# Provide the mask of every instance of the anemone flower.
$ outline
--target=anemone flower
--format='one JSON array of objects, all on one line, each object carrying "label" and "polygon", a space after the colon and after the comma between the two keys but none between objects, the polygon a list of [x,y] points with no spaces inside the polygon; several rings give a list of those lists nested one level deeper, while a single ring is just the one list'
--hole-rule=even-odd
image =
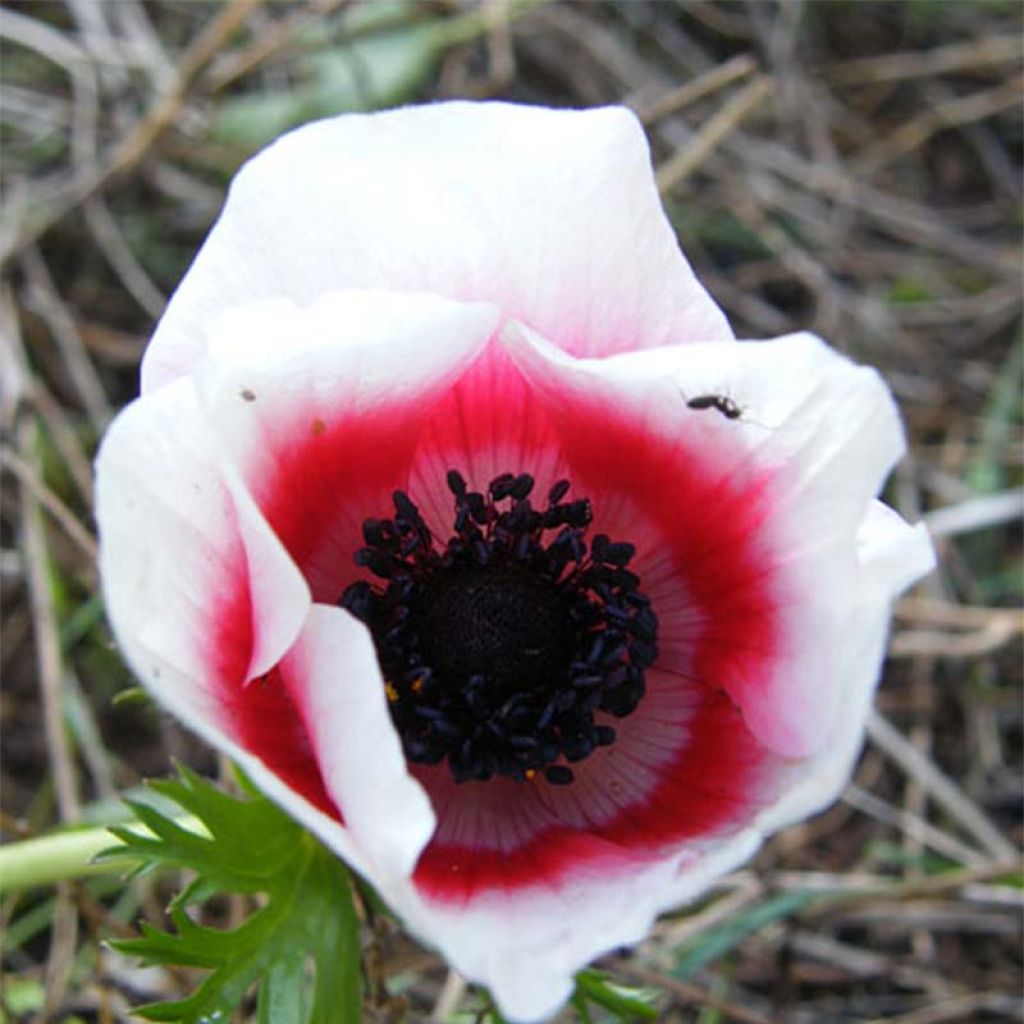
[{"label": "anemone flower", "polygon": [[135,673],[158,699],[373,884],[413,931],[470,979],[488,986],[508,1017],[530,1021],[554,1011],[571,991],[573,973],[597,954],[641,939],[658,913],[690,899],[752,855],[765,836],[833,801],[854,762],[883,653],[892,599],[932,565],[928,538],[874,498],[904,446],[895,406],[883,382],[807,334],[740,344],[682,256],[659,204],[642,129],[622,108],[572,112],[494,104],[454,103],[324,120],[289,133],[241,169],[217,223],[162,318],[142,365],[142,394],[114,422],[97,461],[104,594],[115,634]]}]

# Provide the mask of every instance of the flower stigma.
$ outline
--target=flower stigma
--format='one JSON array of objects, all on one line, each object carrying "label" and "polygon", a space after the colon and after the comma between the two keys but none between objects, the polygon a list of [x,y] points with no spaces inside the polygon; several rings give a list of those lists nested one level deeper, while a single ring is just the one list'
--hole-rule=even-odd
[{"label": "flower stigma", "polygon": [[644,672],[657,658],[657,619],[635,573],[627,568],[636,550],[601,533],[587,538],[593,512],[588,499],[565,500],[571,485],[564,479],[552,485],[543,508],[530,501],[535,482],[529,474],[503,473],[491,481],[485,493],[471,491],[460,473],[451,469],[446,478],[454,499],[453,532],[442,549],[406,492],[394,492],[394,518],[363,521],[364,544],[354,559],[383,583],[360,580],[347,587],[338,603],[370,627],[384,679],[389,710],[410,761],[432,765],[446,760],[456,782],[481,781],[500,775],[527,782],[541,773],[550,784],[565,785],[575,779],[571,764],[616,741],[616,729],[597,716],[624,718],[636,709],[645,692]]}]

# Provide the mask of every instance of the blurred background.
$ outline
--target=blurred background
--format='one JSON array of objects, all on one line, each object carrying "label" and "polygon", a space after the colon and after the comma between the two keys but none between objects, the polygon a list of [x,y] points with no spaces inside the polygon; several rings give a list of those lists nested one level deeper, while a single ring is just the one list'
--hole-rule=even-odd
[{"label": "blurred background", "polygon": [[[2,832],[8,843],[72,822],[107,822],[119,815],[117,797],[180,759],[215,777],[226,770],[208,750],[144,701],[117,698],[133,684],[111,644],[96,586],[91,458],[106,423],[136,392],[139,357],[166,302],[217,214],[228,180],[241,162],[288,127],[328,114],[454,97],[497,98],[554,106],[630,105],[646,124],[665,206],[689,258],[742,337],[765,337],[807,327],[885,375],[903,408],[911,448],[886,496],[909,519],[924,517],[936,537],[941,569],[899,603],[878,709],[855,779],[834,809],[773,839],[751,867],[723,881],[701,905],[663,920],[647,944],[602,963],[618,983],[649,990],[660,1020],[679,1023],[1021,1021],[1021,1006],[1021,580],[1024,437],[1021,406],[1022,4],[981,0],[753,0],[368,0],[228,0],[39,0],[0,7],[2,446],[0,582],[2,586]],[[101,944],[143,917],[162,925],[169,880],[96,878],[5,895],[2,1021],[124,1021],[132,1004],[187,991],[188,972],[145,971]],[[366,1009],[367,1021],[476,1020],[481,1001],[438,961],[390,930],[366,933],[367,961],[380,983]],[[212,913],[243,914],[238,901]]]}]

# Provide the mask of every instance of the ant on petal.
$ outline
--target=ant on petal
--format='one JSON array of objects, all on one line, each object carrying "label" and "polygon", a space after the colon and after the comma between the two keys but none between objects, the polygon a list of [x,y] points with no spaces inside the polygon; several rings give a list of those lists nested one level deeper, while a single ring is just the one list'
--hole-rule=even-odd
[{"label": "ant on petal", "polygon": [[738,419],[742,414],[742,409],[734,400],[726,396],[717,394],[708,394],[695,397],[686,401],[688,408],[696,410],[705,410],[711,408],[715,409],[728,419],[733,420]]}]

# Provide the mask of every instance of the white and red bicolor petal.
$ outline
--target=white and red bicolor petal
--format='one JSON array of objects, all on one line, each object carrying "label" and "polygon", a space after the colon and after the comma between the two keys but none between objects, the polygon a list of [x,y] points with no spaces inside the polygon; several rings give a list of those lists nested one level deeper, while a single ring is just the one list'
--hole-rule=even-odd
[{"label": "white and red bicolor petal", "polygon": [[[244,526],[218,464],[216,441],[201,413],[193,381],[186,378],[125,408],[107,433],[97,459],[97,519],[100,526],[100,565],[106,609],[123,654],[140,680],[189,727],[240,763],[258,786],[279,802],[287,802],[296,817],[356,864],[362,863],[336,815],[311,758],[302,722],[288,703],[258,687],[247,690],[260,630],[258,609],[262,607],[267,620],[277,619],[278,658],[295,643],[311,605],[308,587],[265,524],[251,523],[251,536],[264,538],[263,550],[252,555],[260,571],[251,571]],[[254,755],[252,733],[264,733],[268,742]]]},{"label": "white and red bicolor petal", "polygon": [[[496,324],[496,310],[432,297],[376,292],[329,295],[306,310],[280,299],[234,312],[211,324],[208,354],[195,374],[142,397],[123,412],[106,437],[97,461],[101,564],[107,610],[119,642],[137,674],[164,703],[205,738],[238,759],[257,783],[355,866],[378,878],[409,871],[434,826],[433,815],[419,785],[410,779],[386,711],[379,672],[367,682],[365,668],[375,660],[367,630],[340,610],[315,605],[323,593],[332,605],[355,570],[351,557],[361,535],[352,505],[377,506],[406,471],[422,419],[486,344]],[[360,788],[349,767],[356,751],[375,786]],[[383,807],[400,808],[401,830],[376,820]],[[287,364],[281,364],[280,337],[295,339]],[[317,572],[334,557],[340,574]]]},{"label": "white and red bicolor petal", "polygon": [[[903,448],[902,430],[889,391],[875,372],[852,364],[807,334],[736,346],[690,345],[627,354],[605,360],[572,360],[525,327],[510,324],[505,336],[518,364],[549,409],[574,479],[613,478],[637,492],[658,486],[658,467],[640,453],[660,440],[675,451],[663,464],[664,533],[679,525],[674,564],[683,571],[687,614],[704,622],[693,630],[731,651],[729,663],[704,664],[691,654],[677,666],[727,691],[760,741],[784,757],[807,757],[828,744],[848,672],[870,691],[875,684],[878,657],[866,666],[845,662],[862,633],[857,623],[868,608],[881,607],[933,565],[933,553],[924,528],[912,529],[874,499]],[[693,409],[688,402],[705,394],[727,396],[742,413],[732,420],[713,408]],[[593,422],[606,422],[599,443],[580,425],[582,408]],[[717,606],[720,596],[735,606]]]},{"label": "white and red bicolor petal", "polygon": [[428,295],[378,291],[329,292],[305,309],[286,299],[270,300],[224,313],[209,329],[206,356],[194,373],[204,411],[223,451],[228,475],[240,504],[254,503],[308,582],[314,600],[333,604],[358,572],[351,557],[362,542],[362,523],[372,509],[388,509],[392,491],[406,476],[425,423],[486,346],[498,323],[498,310],[484,303],[462,304]]},{"label": "white and red bicolor petal", "polygon": [[622,107],[568,112],[504,104],[455,102],[369,115],[348,115],[311,124],[285,135],[245,166],[234,180],[224,210],[168,308],[147,351],[142,373],[145,391],[192,370],[203,352],[206,326],[225,309],[280,295],[306,306],[325,293],[350,288],[387,288],[495,304],[505,318],[518,318],[570,352],[597,355],[668,343],[732,339],[723,315],[691,273],[658,201],[645,137],[637,119]]},{"label": "white and red bicolor petal", "polygon": [[[539,1019],[568,997],[574,972],[596,954],[642,937],[657,913],[691,897],[748,857],[767,834],[835,798],[856,755],[882,655],[891,599],[932,564],[928,539],[874,499],[903,442],[885,385],[806,335],[739,345],[681,257],[657,204],[641,130],[624,111],[558,112],[458,104],[322,122],[288,135],[241,172],[222,218],[173,301],[147,356],[144,394],[114,425],[98,458],[102,572],[111,622],[133,668],[159,698],[208,740],[239,760],[256,783],[372,881],[415,931],[471,979],[488,985],[510,1019]],[[538,774],[456,783],[446,765],[406,764],[370,631],[337,605],[345,589],[368,574],[354,562],[366,519],[388,517],[394,489],[408,492],[441,545],[452,527],[451,469],[480,491],[501,473],[530,474],[541,494],[562,478],[593,505],[592,531],[636,546],[631,564],[659,620],[658,653],[640,705],[626,718],[598,712],[617,737],[572,766],[571,786]]]}]

